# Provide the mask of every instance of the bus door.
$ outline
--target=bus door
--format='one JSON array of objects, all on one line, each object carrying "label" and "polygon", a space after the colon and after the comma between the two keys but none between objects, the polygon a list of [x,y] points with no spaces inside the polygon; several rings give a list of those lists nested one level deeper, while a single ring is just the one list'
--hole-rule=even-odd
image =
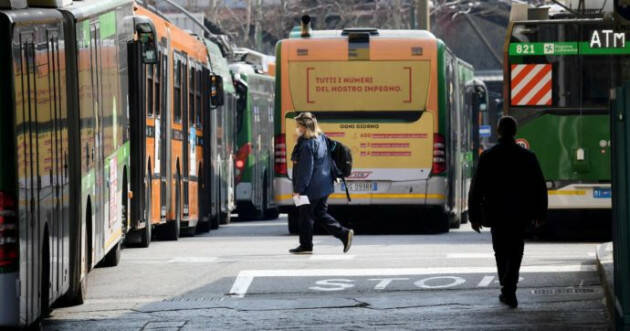
[{"label": "bus door", "polygon": [[91,152],[93,161],[92,164],[94,171],[94,187],[93,212],[95,215],[95,224],[94,231],[96,236],[94,237],[101,241],[97,247],[103,247],[104,241],[104,237],[100,234],[104,233],[104,228],[105,224],[104,220],[106,208],[104,208],[105,198],[104,158],[103,133],[103,121],[102,94],[102,60],[100,52],[100,32],[99,23],[95,22],[90,24],[90,37],[91,41],[90,50],[90,70],[92,91],[93,119],[92,117],[93,143],[93,147]]},{"label": "bus door", "polygon": [[[21,319],[28,319],[39,314],[36,306],[39,283],[34,275],[40,272],[38,262],[41,258],[39,250],[31,248],[40,242],[40,233],[34,229],[39,229],[39,222],[40,206],[38,202],[39,190],[39,168],[37,164],[38,147],[37,143],[36,120],[38,103],[36,89],[36,79],[35,48],[33,32],[29,31],[20,34],[21,50],[21,82],[16,81],[16,92],[22,92],[16,96],[24,95],[21,104],[16,104],[16,122],[20,123],[17,128],[17,149],[19,176],[19,208],[20,212],[19,221],[19,227],[20,237],[24,238],[28,248],[20,250],[20,258],[33,263],[23,263],[20,269],[20,280],[23,284],[20,288],[20,297],[25,299],[20,300],[20,306],[19,310]],[[15,309],[13,306],[6,309]]]},{"label": "bus door", "polygon": [[[152,85],[147,85],[147,73],[153,71],[153,66],[157,61],[155,45],[155,30],[150,21],[136,17],[136,31],[139,39],[128,43],[129,83],[130,120],[131,148],[131,161],[130,177],[131,191],[135,193],[130,212],[132,230],[137,227],[139,222],[146,222],[145,226],[150,226],[151,219],[148,200],[151,194],[145,187],[149,185],[145,171],[146,147],[146,115],[152,112],[147,109],[147,99],[152,98],[152,94],[145,98],[147,90],[152,89]],[[149,108],[154,104],[151,99]]]},{"label": "bus door", "polygon": [[[159,157],[159,161],[155,165],[159,164],[160,182],[160,218],[166,217],[168,202],[170,197],[167,190],[171,191],[166,179],[169,179],[170,159],[168,152],[170,149],[170,144],[168,132],[170,128],[170,108],[168,102],[169,84],[168,77],[169,67],[168,56],[169,52],[166,38],[162,38],[163,49],[160,66],[161,68],[160,87],[161,91],[160,95],[161,111],[159,121],[159,139],[156,132],[156,147]],[[158,123],[156,123],[156,128],[158,127]]]}]

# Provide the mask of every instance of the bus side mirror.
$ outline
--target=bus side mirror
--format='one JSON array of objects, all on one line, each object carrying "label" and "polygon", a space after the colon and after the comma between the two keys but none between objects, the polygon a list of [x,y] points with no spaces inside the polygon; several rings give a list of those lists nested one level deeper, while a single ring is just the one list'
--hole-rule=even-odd
[{"label": "bus side mirror", "polygon": [[137,35],[137,40],[140,44],[141,58],[143,64],[157,64],[157,56],[156,35],[154,27],[152,23],[149,19],[142,17],[135,17],[135,27]]},{"label": "bus side mirror", "polygon": [[210,103],[213,108],[221,106],[224,104],[224,93],[223,80],[222,76],[218,75],[210,75]]}]

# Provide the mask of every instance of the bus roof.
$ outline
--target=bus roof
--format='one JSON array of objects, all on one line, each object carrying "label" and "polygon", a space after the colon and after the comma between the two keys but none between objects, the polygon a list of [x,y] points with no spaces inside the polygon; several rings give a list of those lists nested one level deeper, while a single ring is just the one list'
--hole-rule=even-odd
[{"label": "bus roof", "polygon": [[604,23],[604,19],[600,18],[576,18],[574,19],[559,19],[537,20],[523,20],[513,21],[514,24],[559,24],[592,23]]},{"label": "bus roof", "polygon": [[69,13],[73,16],[76,21],[81,21],[87,18],[95,16],[109,11],[114,8],[117,8],[121,6],[133,4],[133,0],[109,0],[105,1],[101,0],[85,0],[81,1],[74,1],[71,5],[61,8],[60,9]]},{"label": "bus roof", "polygon": [[56,9],[38,8],[25,8],[27,9],[7,10],[0,10],[0,14],[6,15],[12,24],[22,25],[37,24],[44,24],[57,22],[62,19],[62,15]]},{"label": "bus roof", "polygon": [[[424,30],[375,30],[376,33],[371,34],[369,38],[390,38],[413,39],[424,39],[437,40],[436,36],[431,32]],[[306,38],[301,37],[299,28],[296,32],[295,28],[290,34],[290,39],[311,39],[315,38],[319,39],[334,38],[343,38],[347,37],[347,32],[355,29],[339,30],[310,30],[310,37]]]}]

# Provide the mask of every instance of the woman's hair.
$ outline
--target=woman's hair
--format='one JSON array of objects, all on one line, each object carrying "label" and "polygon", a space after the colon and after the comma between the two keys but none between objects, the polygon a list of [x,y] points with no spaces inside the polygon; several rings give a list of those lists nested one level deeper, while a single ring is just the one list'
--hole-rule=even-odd
[{"label": "woman's hair", "polygon": [[297,124],[305,128],[304,138],[310,139],[318,136],[322,134],[322,132],[318,125],[317,120],[312,113],[308,112],[304,112],[295,117]]}]

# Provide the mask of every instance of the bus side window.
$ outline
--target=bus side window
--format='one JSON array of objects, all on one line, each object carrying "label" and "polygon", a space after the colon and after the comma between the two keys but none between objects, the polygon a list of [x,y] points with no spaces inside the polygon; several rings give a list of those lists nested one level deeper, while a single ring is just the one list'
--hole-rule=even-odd
[{"label": "bus side window", "polygon": [[188,99],[188,89],[189,89],[187,76],[188,68],[191,64],[184,61],[180,63],[181,81],[181,89],[182,107],[180,113],[180,120],[184,121],[188,121],[188,113],[189,109],[188,108],[189,104]]},{"label": "bus side window", "polygon": [[189,72],[188,78],[189,84],[188,88],[189,110],[189,123],[191,126],[195,125],[195,115],[196,107],[195,92],[196,88],[195,81],[195,66],[190,62],[188,74]]},{"label": "bus side window", "polygon": [[195,100],[196,98],[196,100],[195,104],[196,108],[195,110],[197,127],[201,128],[202,126],[202,121],[201,119],[203,115],[202,116],[201,106],[202,102],[201,101],[201,86],[203,71],[204,70],[198,69],[195,75],[196,79]]},{"label": "bus side window", "polygon": [[159,117],[161,112],[162,104],[160,84],[162,79],[161,72],[162,74],[162,54],[160,50],[158,53],[158,62],[155,66],[155,74],[153,78],[154,80],[155,102],[155,117]]},{"label": "bus side window", "polygon": [[153,108],[154,103],[153,100],[153,88],[154,84],[153,79],[153,73],[155,65],[153,64],[147,64],[145,66],[147,74],[146,89],[146,106],[147,108],[146,113],[149,117],[153,116],[154,111]]},{"label": "bus side window", "polygon": [[173,91],[174,101],[173,109],[174,113],[174,122],[181,122],[181,62],[177,59],[174,58],[174,77],[173,81],[174,85]]}]

